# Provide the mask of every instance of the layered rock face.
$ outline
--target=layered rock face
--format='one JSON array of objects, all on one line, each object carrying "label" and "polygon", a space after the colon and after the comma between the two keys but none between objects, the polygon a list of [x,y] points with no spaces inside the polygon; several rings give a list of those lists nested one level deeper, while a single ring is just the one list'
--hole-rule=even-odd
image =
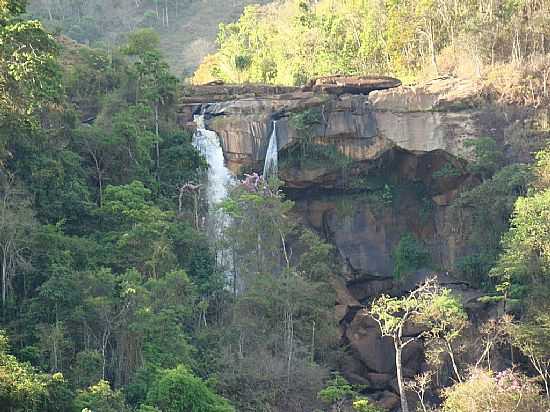
[{"label": "layered rock face", "polygon": [[[317,125],[314,133],[321,143],[335,143],[343,153],[359,161],[375,159],[388,150],[395,147],[414,152],[441,150],[457,156],[467,156],[463,141],[480,135],[476,117],[480,114],[475,110],[466,109],[478,98],[478,88],[470,82],[465,85],[457,85],[457,81],[449,79],[418,87],[401,87],[380,91],[373,85],[365,89],[370,94],[334,94],[323,88],[285,88],[262,86],[209,86],[197,87],[182,99],[180,123],[189,125],[193,120],[193,114],[203,113],[207,118],[207,126],[218,133],[222,141],[228,163],[235,171],[241,165],[257,164],[263,160],[272,128],[272,119],[282,119],[278,124],[279,148],[283,150],[297,141],[301,137],[300,132],[289,127],[288,120],[292,113],[315,108],[321,111],[322,121]],[[388,87],[388,83],[382,82],[379,87]],[[464,93],[456,93],[462,88]]]},{"label": "layered rock face", "polygon": [[[393,264],[391,254],[403,233],[411,233],[425,241],[435,263],[450,270],[457,256],[464,252],[462,234],[449,217],[448,207],[460,188],[473,183],[475,179],[467,174],[465,166],[471,152],[464,142],[484,134],[480,111],[474,108],[479,96],[479,89],[475,83],[446,78],[418,87],[400,87],[372,91],[375,87],[370,83],[367,94],[329,94],[326,89],[257,87],[204,86],[208,90],[185,97],[180,122],[187,123],[193,119],[189,113],[205,114],[207,128],[218,132],[229,168],[237,174],[240,170],[261,169],[275,119],[281,164],[280,177],[303,219],[335,244],[350,276],[391,277]],[[298,146],[303,145],[305,130],[294,127],[293,115],[314,110],[318,115],[307,131],[310,146],[329,154],[308,160],[308,148],[296,159]],[[204,103],[204,99],[221,99],[225,90],[227,100]],[[380,82],[380,88],[388,86],[387,82]]]},{"label": "layered rock face", "polygon": [[[440,268],[446,283],[453,283],[445,272],[451,272],[457,259],[471,251],[466,250],[468,216],[455,216],[451,203],[460,191],[479,183],[466,169],[472,151],[464,142],[497,132],[480,107],[480,88],[475,82],[452,79],[441,79],[416,87],[387,88],[398,83],[380,83],[377,91],[372,82],[362,90],[359,83],[348,87],[337,78],[315,83],[305,88],[232,88],[223,98],[220,90],[229,86],[213,86],[201,95],[197,90],[184,98],[180,116],[181,125],[189,125],[193,114],[204,114],[208,128],[218,133],[227,163],[236,174],[243,170],[261,170],[272,129],[276,125],[279,154],[279,177],[288,196],[295,201],[295,211],[303,223],[314,229],[333,244],[342,270],[334,286],[337,292],[336,311],[340,323],[342,344],[349,348],[350,359],[341,366],[345,376],[355,383],[367,384],[389,409],[398,405],[393,346],[388,339],[380,337],[378,327],[361,308],[380,292],[398,294],[403,285],[397,286],[393,279],[394,263],[393,252],[404,235],[411,234],[423,244],[431,258],[431,266]],[[405,376],[412,376],[420,371],[423,360],[422,344],[410,346],[404,354]],[[466,296],[476,294],[463,285],[453,285]],[[420,269],[416,282],[428,273]],[[313,114],[304,126],[304,113]]]}]

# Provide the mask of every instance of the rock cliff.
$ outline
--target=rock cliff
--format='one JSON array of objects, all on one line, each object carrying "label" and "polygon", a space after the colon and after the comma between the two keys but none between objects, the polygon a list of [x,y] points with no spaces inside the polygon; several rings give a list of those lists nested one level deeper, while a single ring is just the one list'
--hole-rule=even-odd
[{"label": "rock cliff", "polygon": [[[207,128],[217,132],[229,167],[236,173],[261,169],[272,129],[276,127],[279,152],[279,177],[288,196],[295,201],[295,211],[303,223],[314,229],[333,244],[342,270],[335,282],[337,294],[336,311],[340,323],[342,344],[349,348],[350,359],[341,366],[345,374],[354,383],[368,384],[386,405],[397,404],[393,359],[393,346],[380,337],[376,326],[361,309],[373,296],[383,292],[397,294],[407,285],[396,285],[393,279],[394,263],[393,252],[404,235],[411,234],[425,245],[432,267],[440,268],[440,278],[461,293],[472,310],[476,309],[476,292],[460,282],[455,284],[449,274],[458,258],[468,253],[466,244],[469,217],[463,214],[458,218],[450,205],[460,191],[479,183],[478,177],[469,174],[467,165],[472,153],[466,141],[489,135],[500,141],[504,138],[502,124],[496,125],[496,114],[487,111],[481,86],[475,82],[450,78],[437,80],[417,86],[398,86],[399,82],[386,79],[348,84],[349,79],[336,78],[314,81],[305,88],[280,88],[264,86],[237,86],[214,85],[187,91],[181,104],[180,123],[191,128],[193,114],[204,114]],[[406,375],[412,376],[420,370],[423,360],[423,350],[420,344],[410,346],[404,355]],[[417,280],[426,275],[427,270],[419,270]]]},{"label": "rock cliff", "polygon": [[[192,112],[205,114],[207,127],[217,132],[220,138],[228,166],[236,173],[242,170],[261,169],[275,118],[281,163],[280,177],[305,222],[322,233],[335,244],[350,276],[392,277],[391,253],[402,235],[409,232],[424,240],[436,264],[449,270],[464,247],[461,233],[449,217],[449,205],[461,188],[475,183],[475,178],[466,172],[466,163],[471,151],[463,142],[486,134],[481,112],[475,106],[480,98],[480,89],[476,83],[449,79],[442,79],[417,87],[398,87],[377,91],[371,82],[366,94],[328,93],[326,89],[260,87],[204,86],[202,92],[195,90],[184,97],[180,118],[183,125],[192,121]],[[308,127],[308,148],[297,150],[297,146],[304,145],[306,131],[296,127],[293,117],[305,111],[316,111],[317,117]],[[380,88],[388,88],[388,83],[381,83]]]}]

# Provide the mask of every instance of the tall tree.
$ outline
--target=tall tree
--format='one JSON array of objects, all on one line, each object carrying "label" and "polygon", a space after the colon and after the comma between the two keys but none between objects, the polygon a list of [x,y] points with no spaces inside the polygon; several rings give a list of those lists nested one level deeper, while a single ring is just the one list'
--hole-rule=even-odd
[{"label": "tall tree", "polygon": [[[406,388],[403,373],[402,354],[405,347],[411,343],[429,335],[437,330],[447,330],[452,327],[452,322],[448,323],[450,319],[458,316],[463,317],[462,310],[459,302],[451,295],[449,290],[441,288],[434,278],[428,280],[401,298],[383,295],[375,299],[370,306],[368,312],[379,325],[382,336],[392,337],[395,351],[395,363],[400,394],[402,412],[409,412],[409,407],[406,395]],[[404,336],[405,327],[413,325],[419,326],[423,331],[414,336]]]},{"label": "tall tree", "polygon": [[33,225],[33,214],[29,200],[28,195],[16,180],[14,175],[5,169],[0,168],[0,257],[2,305],[4,309],[7,303],[9,290],[11,289],[13,277],[27,265],[29,264],[29,251],[27,248],[31,241]]},{"label": "tall tree", "polygon": [[0,91],[0,121],[8,113],[28,114],[47,103],[55,102],[55,98],[59,96],[61,81],[59,68],[56,62],[57,47],[53,38],[44,31],[40,22],[33,20],[26,20],[20,16],[25,12],[26,1],[16,0],[1,0],[0,5]]}]

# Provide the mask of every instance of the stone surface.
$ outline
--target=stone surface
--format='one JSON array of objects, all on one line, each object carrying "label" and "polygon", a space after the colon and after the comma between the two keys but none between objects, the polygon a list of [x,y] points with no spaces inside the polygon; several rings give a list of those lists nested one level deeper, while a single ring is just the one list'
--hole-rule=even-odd
[{"label": "stone surface", "polygon": [[393,288],[394,284],[393,278],[376,278],[371,277],[367,278],[353,279],[347,282],[347,287],[351,295],[356,299],[360,301],[368,300],[383,293],[386,293]]},{"label": "stone surface", "polygon": [[314,90],[322,91],[334,94],[341,94],[345,93],[358,94],[367,94],[375,90],[386,89],[397,87],[401,85],[401,81],[394,78],[382,76],[351,76],[338,75],[332,76],[321,77],[311,80],[308,85]]},{"label": "stone surface", "polygon": [[[324,87],[312,88],[299,88],[264,86],[236,86],[220,85],[187,87],[185,91],[180,110],[180,124],[190,124],[193,114],[203,113],[209,118],[206,125],[220,135],[229,165],[235,170],[244,165],[254,165],[263,160],[272,128],[272,120],[279,119],[278,136],[280,150],[284,150],[299,138],[299,133],[288,125],[289,114],[315,107],[322,111],[323,122],[315,130],[316,142],[336,145],[338,149],[355,160],[376,159],[387,150],[395,147],[414,152],[443,150],[455,156],[468,157],[471,151],[463,146],[465,141],[479,136],[478,111],[474,106],[479,94],[477,83],[451,79],[441,79],[416,87],[401,87],[374,91],[369,94],[328,94]],[[397,84],[394,79],[384,87]]]},{"label": "stone surface", "polygon": [[400,406],[400,400],[399,396],[389,391],[384,391],[380,393],[375,397],[376,402],[379,406],[385,410],[390,411],[394,410]]},{"label": "stone surface", "polygon": [[376,389],[385,389],[389,387],[391,383],[394,378],[394,374],[376,373],[372,372],[366,374],[366,378],[368,379],[369,383],[369,388]]},{"label": "stone surface", "polygon": [[356,355],[366,367],[369,370],[377,373],[388,374],[393,374],[395,370],[395,356],[391,338],[387,337],[381,337],[378,325],[365,311],[358,312],[346,331],[346,336],[349,342],[350,347]]},{"label": "stone surface", "polygon": [[381,111],[404,112],[422,112],[445,111],[455,111],[472,107],[477,107],[482,98],[482,84],[476,80],[470,79],[461,79],[449,77],[431,80],[418,85],[408,86],[403,86],[389,90],[375,91],[369,94],[370,101],[375,109]]}]

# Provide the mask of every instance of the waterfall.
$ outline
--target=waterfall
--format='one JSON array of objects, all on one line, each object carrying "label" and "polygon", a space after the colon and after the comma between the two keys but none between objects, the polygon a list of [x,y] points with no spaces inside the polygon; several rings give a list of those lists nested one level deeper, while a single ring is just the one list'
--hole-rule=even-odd
[{"label": "waterfall", "polygon": [[267,183],[273,177],[277,177],[278,171],[278,154],[277,131],[277,122],[275,119],[273,122],[273,129],[269,141],[264,163],[263,176]]},{"label": "waterfall", "polygon": [[197,125],[197,129],[193,137],[193,145],[205,158],[208,164],[208,179],[207,194],[209,207],[212,209],[223,200],[227,197],[229,188],[233,182],[233,178],[230,171],[225,165],[223,152],[217,133],[206,129],[205,123],[203,115],[195,116],[195,121]]},{"label": "waterfall", "polygon": [[232,251],[223,246],[223,230],[228,227],[231,221],[230,217],[217,207],[228,196],[229,190],[234,182],[234,178],[229,170],[225,165],[225,161],[223,152],[218,135],[213,131],[206,129],[204,117],[202,114],[195,117],[197,128],[193,136],[192,144],[205,158],[208,164],[207,185],[208,215],[207,226],[208,234],[215,247],[217,254],[217,262],[219,266],[224,272],[228,286],[235,282],[232,271],[233,267]]}]

